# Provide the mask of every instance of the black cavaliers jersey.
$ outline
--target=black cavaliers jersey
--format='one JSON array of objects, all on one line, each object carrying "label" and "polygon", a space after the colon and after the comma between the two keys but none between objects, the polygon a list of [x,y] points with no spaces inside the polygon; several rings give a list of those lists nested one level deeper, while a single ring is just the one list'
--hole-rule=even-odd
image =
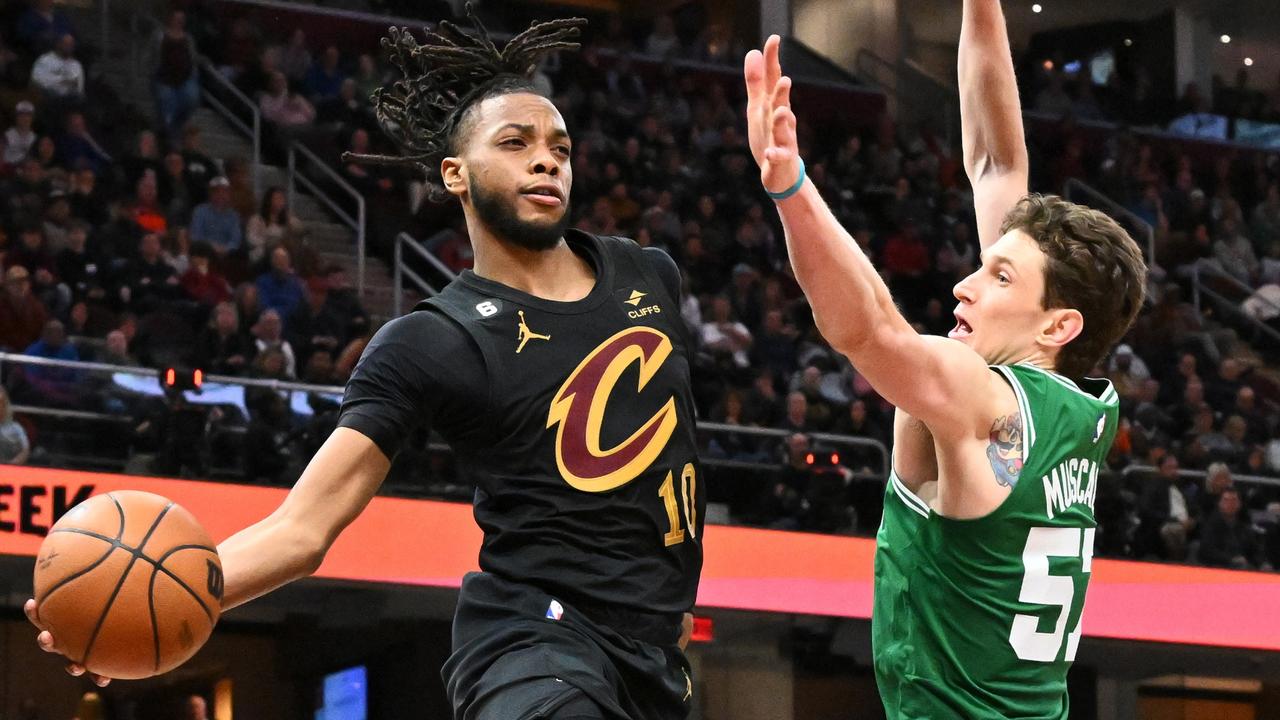
[{"label": "black cavaliers jersey", "polygon": [[[388,324],[369,344],[349,383],[340,424],[364,432],[391,456],[414,425],[425,419],[452,445],[466,474],[477,485],[473,512],[485,535],[479,561],[481,569],[579,602],[619,606],[650,613],[679,613],[693,607],[701,565],[704,495],[697,456],[687,334],[679,312],[677,270],[664,253],[643,250],[632,241],[571,231],[565,237],[572,248],[596,267],[596,284],[588,296],[577,302],[550,302],[466,272],[411,314]],[[655,270],[655,260],[670,267],[674,288]]]}]

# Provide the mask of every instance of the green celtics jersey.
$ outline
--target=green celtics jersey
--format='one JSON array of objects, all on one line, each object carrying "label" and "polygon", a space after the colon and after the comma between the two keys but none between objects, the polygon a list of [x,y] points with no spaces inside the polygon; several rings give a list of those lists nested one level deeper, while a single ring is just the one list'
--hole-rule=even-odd
[{"label": "green celtics jersey", "polygon": [[941,517],[892,474],[886,491],[883,520],[877,538],[873,624],[874,661],[878,685],[889,719],[997,718],[1056,719],[1068,717],[1066,674],[1080,644],[1082,612],[1091,568],[1096,523],[1093,510],[1099,476],[1117,427],[1118,397],[1108,380],[1083,380],[1084,388],[1059,375],[1026,364],[994,367],[1014,389],[1023,421],[1023,454],[1019,480],[1001,507],[983,518],[963,521]]}]

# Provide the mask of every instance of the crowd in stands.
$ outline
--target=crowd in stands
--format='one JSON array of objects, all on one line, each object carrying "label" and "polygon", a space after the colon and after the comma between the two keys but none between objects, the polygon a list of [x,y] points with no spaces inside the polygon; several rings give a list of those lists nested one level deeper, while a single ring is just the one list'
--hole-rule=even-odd
[{"label": "crowd in stands", "polygon": [[[822,342],[788,264],[782,234],[745,143],[740,78],[726,70],[720,82],[697,81],[667,61],[653,72],[634,73],[625,53],[602,57],[601,47],[674,48],[665,18],[646,36],[620,39],[609,24],[587,38],[583,52],[547,64],[535,78],[560,107],[574,135],[573,225],[594,233],[623,235],[670,252],[685,274],[682,316],[698,348],[693,382],[701,418],[730,425],[784,428],[791,436],[781,443],[734,432],[708,436],[705,456],[776,468],[722,496],[735,520],[828,532],[875,531],[880,491],[856,478],[878,469],[874,454],[841,451],[839,462],[814,464],[813,457],[833,457],[814,433],[836,433],[891,443],[892,410],[849,362]],[[222,168],[203,153],[199,131],[180,122],[190,111],[179,91],[186,78],[159,75],[161,116],[124,152],[101,146],[74,109],[49,118],[42,108],[15,105],[5,153],[6,294],[0,300],[0,346],[50,357],[91,356],[153,364],[176,346],[211,372],[342,383],[371,329],[339,268],[321,268],[309,254],[304,229],[277,188],[245,198],[244,169]],[[1280,566],[1280,495],[1263,485],[1234,482],[1239,475],[1280,477],[1279,388],[1250,347],[1251,326],[1199,310],[1189,299],[1193,269],[1234,277],[1254,292],[1280,281],[1280,156],[1259,151],[1194,153],[1189,146],[1122,129],[1083,129],[1072,118],[1030,125],[1033,189],[1058,193],[1070,178],[1089,181],[1156,228],[1156,260],[1150,304],[1127,340],[1092,373],[1112,378],[1121,397],[1122,423],[1098,505],[1101,553],[1246,567]],[[810,175],[855,239],[877,264],[909,319],[924,333],[945,334],[954,324],[952,287],[979,264],[971,201],[957,150],[929,132],[880,117],[858,132],[835,134],[805,124],[801,107],[801,142]],[[281,135],[357,152],[383,149],[367,97],[389,77],[377,58],[312,45],[300,29],[275,38],[242,19],[216,29],[223,41],[213,59],[223,74],[252,96]],[[426,203],[414,179],[355,164],[339,168],[368,197],[399,208],[446,265],[458,272],[471,266],[471,250],[458,211]],[[293,428],[287,406],[263,396],[251,435],[266,439],[254,475],[287,480],[286,465],[269,460]],[[174,14],[157,40],[160,56],[177,56],[193,47]],[[175,314],[192,340],[172,343]],[[1185,480],[1178,468],[1207,471],[1208,481]],[[1119,475],[1136,463],[1156,470]],[[92,338],[87,347],[61,338]]]},{"label": "crowd in stands", "polygon": [[[77,27],[63,9],[45,0],[36,0],[0,24],[5,63],[0,99],[4,129],[0,174],[0,351],[60,360],[90,360],[124,366],[187,366],[227,375],[298,380],[325,385],[343,384],[370,333],[369,320],[340,265],[325,265],[308,243],[305,226],[289,211],[283,189],[269,188],[255,198],[246,161],[238,158],[213,159],[204,147],[200,129],[190,121],[198,102],[197,47],[181,10],[171,12],[149,48],[154,108],[130,108],[79,59]],[[82,410],[146,414],[145,404],[89,391],[88,376],[62,369],[5,366],[0,407],[0,461],[26,461],[38,448],[32,426],[13,420],[12,405],[32,404]],[[271,409],[248,404],[249,417],[226,418],[227,423],[249,424]],[[142,432],[126,441],[145,445]]]}]

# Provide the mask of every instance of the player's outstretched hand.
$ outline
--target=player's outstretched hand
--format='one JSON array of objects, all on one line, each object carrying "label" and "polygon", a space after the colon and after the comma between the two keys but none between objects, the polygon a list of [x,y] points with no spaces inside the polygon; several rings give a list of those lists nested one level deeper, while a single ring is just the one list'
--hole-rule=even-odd
[{"label": "player's outstretched hand", "polygon": [[796,183],[800,173],[800,165],[796,132],[796,119],[790,104],[791,78],[782,75],[779,57],[780,39],[776,34],[767,39],[763,51],[753,50],[745,57],[744,68],[748,99],[747,115],[751,151],[761,169],[761,178],[766,190],[776,193],[785,191]]},{"label": "player's outstretched hand", "polygon": [[[39,620],[35,599],[29,599],[24,606],[24,611],[30,622],[40,630],[37,636],[37,643],[42,650],[50,653],[61,654],[52,635]],[[78,677],[85,674],[86,670],[83,666],[75,663],[68,663],[66,669],[69,674]],[[109,678],[90,673],[90,677],[99,687],[104,687],[110,682]]]}]

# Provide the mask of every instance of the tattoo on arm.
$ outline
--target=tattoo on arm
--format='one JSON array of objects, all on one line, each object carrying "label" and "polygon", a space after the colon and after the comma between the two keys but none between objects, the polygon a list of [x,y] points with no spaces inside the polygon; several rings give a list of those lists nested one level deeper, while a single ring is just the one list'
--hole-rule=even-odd
[{"label": "tattoo on arm", "polygon": [[1001,486],[1016,487],[1023,465],[1023,434],[1022,419],[1019,412],[996,418],[990,431],[987,455],[993,469],[997,481]]}]

